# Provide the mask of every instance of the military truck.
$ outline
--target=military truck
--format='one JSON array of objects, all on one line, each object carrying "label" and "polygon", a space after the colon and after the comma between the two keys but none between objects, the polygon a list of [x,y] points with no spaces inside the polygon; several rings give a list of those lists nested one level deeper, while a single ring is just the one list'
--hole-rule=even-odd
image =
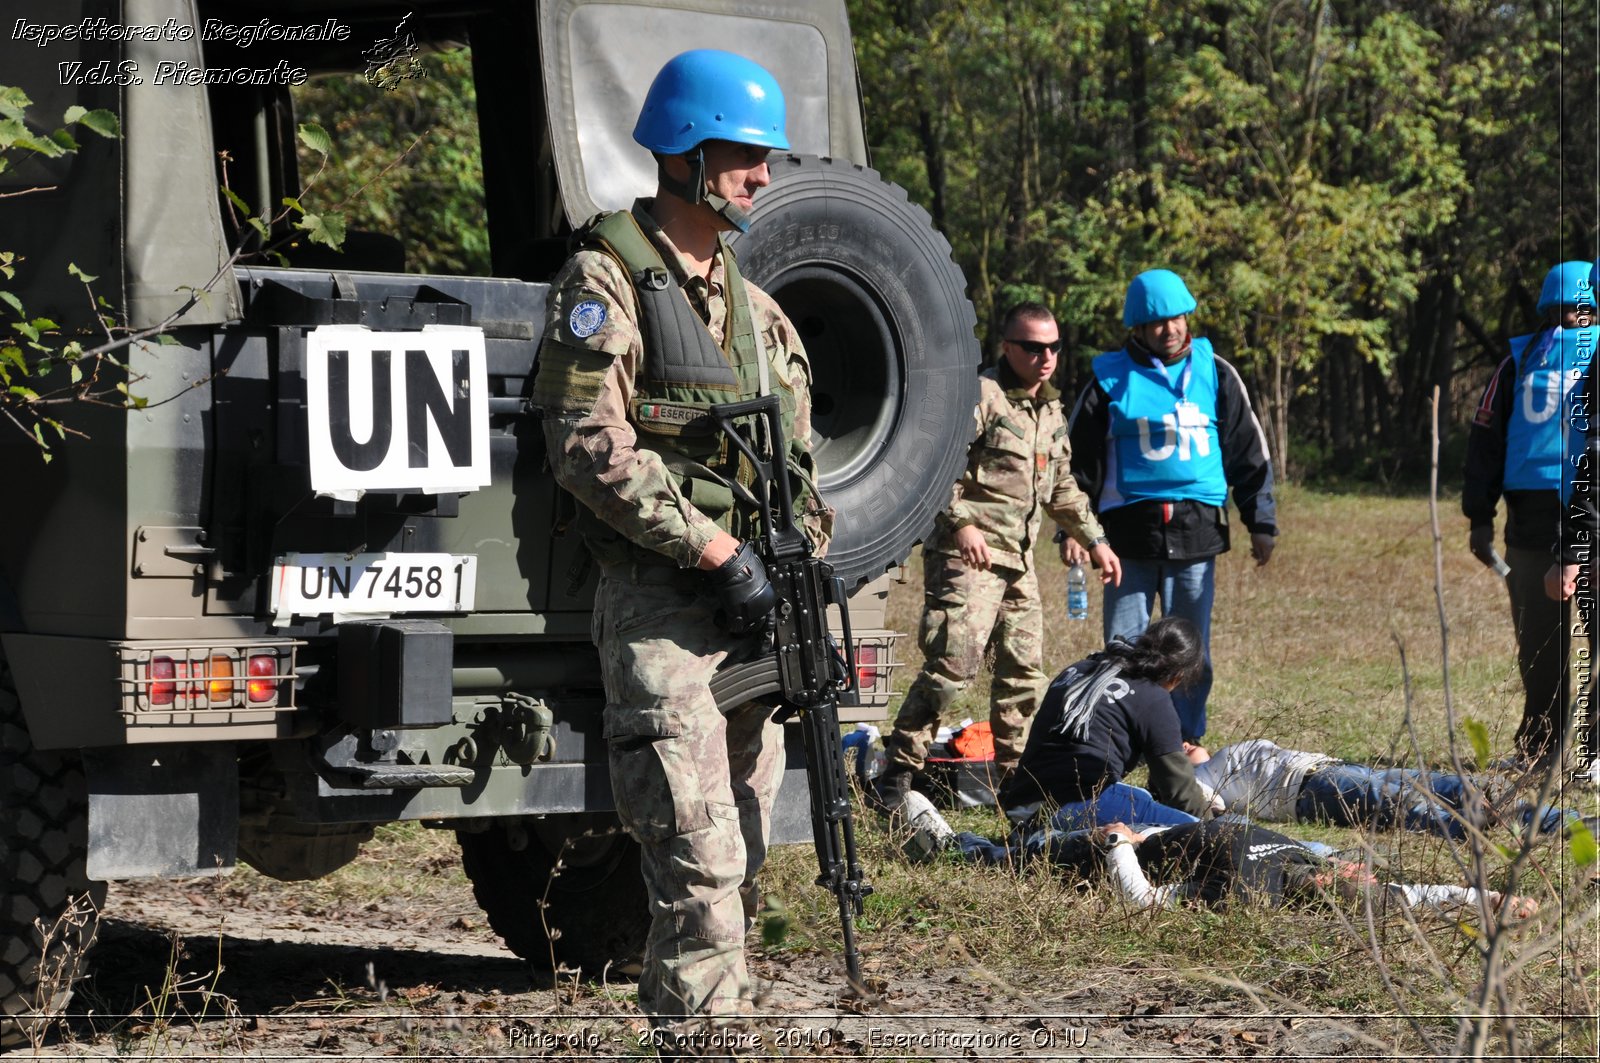
[{"label": "military truck", "polygon": [[[457,832],[465,869],[494,928],[519,956],[591,969],[638,954],[647,923],[636,847],[615,826],[599,718],[603,700],[589,617],[596,576],[571,528],[575,503],[549,477],[539,424],[527,404],[550,278],[575,225],[653,190],[653,160],[628,137],[645,89],[664,60],[688,47],[728,47],[765,63],[786,89],[793,154],[775,158],[750,231],[736,242],[743,269],[782,303],[801,331],[815,372],[815,439],[823,493],[839,513],[830,559],[853,590],[862,697],[844,718],[883,715],[894,635],[882,628],[883,575],[905,559],[945,501],[963,460],[979,355],[962,276],[924,213],[867,168],[852,42],[842,0],[541,0],[341,0],[74,0],[11,4],[1,79],[24,87],[45,130],[71,105],[115,111],[121,136],[0,174],[0,191],[46,190],[0,200],[0,243],[26,257],[11,287],[31,312],[80,328],[89,302],[71,262],[132,329],[153,326],[193,302],[165,333],[127,348],[129,387],[150,401],[142,410],[81,406],[48,465],[21,433],[0,429],[12,505],[0,528],[0,991],[8,1042],[36,1015],[63,1006],[110,880],[225,874],[241,860],[279,880],[322,877],[352,859],[377,825],[406,819]],[[393,233],[351,231],[340,254],[303,242],[275,261],[234,255],[252,239],[221,184],[260,211],[300,189],[292,81],[322,75],[370,78],[454,47],[470,47],[493,270],[482,276],[416,275]],[[800,742],[792,740],[775,836],[793,842],[810,836]],[[778,689],[774,661],[725,671],[717,692],[729,705]]]}]

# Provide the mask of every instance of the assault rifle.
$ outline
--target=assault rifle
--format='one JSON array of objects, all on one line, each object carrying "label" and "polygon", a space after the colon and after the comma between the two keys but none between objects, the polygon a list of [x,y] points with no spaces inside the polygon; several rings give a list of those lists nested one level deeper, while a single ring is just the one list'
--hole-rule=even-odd
[{"label": "assault rifle", "polygon": [[[816,882],[836,895],[840,911],[845,962],[852,991],[863,988],[853,920],[862,913],[864,896],[872,892],[858,861],[837,710],[839,696],[857,690],[854,647],[843,580],[833,575],[833,567],[814,555],[812,543],[795,518],[778,397],[766,397],[710,407],[710,415],[754,470],[753,491],[735,483],[735,492],[759,514],[759,534],[751,539],[778,597],[771,622],[784,706],[778,718],[798,712],[803,731],[815,847],[820,871]],[[827,606],[839,607],[844,646],[842,654],[828,634]],[[750,417],[747,429],[734,422]]]}]

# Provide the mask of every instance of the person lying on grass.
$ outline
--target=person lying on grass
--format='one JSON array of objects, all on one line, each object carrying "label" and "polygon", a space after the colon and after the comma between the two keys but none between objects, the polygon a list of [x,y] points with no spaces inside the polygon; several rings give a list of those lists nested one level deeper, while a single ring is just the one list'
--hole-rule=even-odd
[{"label": "person lying on grass", "polygon": [[[1201,786],[1217,797],[1228,812],[1266,822],[1307,822],[1383,830],[1399,828],[1457,839],[1465,839],[1470,828],[1488,825],[1495,810],[1485,796],[1486,780],[1444,772],[1407,768],[1380,768],[1346,762],[1324,754],[1284,748],[1262,738],[1225,745],[1213,754],[1200,745],[1184,744]],[[1537,809],[1527,802],[1518,802],[1513,814],[1524,827],[1533,824],[1540,833],[1554,834],[1581,818],[1574,811],[1547,806]]]},{"label": "person lying on grass", "polygon": [[1169,907],[1187,898],[1212,906],[1231,900],[1277,904],[1331,893],[1348,900],[1357,900],[1365,893],[1381,889],[1383,899],[1448,915],[1505,910],[1510,919],[1528,919],[1538,912],[1535,899],[1458,885],[1380,881],[1364,863],[1318,856],[1297,840],[1251,823],[1224,818],[1185,827],[1146,827],[1138,830],[1118,823],[1089,832],[1087,837],[1064,846],[1083,869],[1098,859],[1102,874],[1113,883],[1120,897],[1135,907]]},{"label": "person lying on grass", "polygon": [[1323,856],[1295,839],[1232,816],[1188,824],[1130,826],[1119,822],[1065,832],[1050,826],[1015,831],[1006,845],[968,831],[957,833],[923,795],[914,792],[905,808],[910,835],[904,849],[914,860],[927,861],[947,852],[974,863],[1011,867],[1029,858],[1041,858],[1068,875],[1090,881],[1107,880],[1126,903],[1139,908],[1172,907],[1186,901],[1208,906],[1241,903],[1280,904],[1332,894],[1351,900],[1379,890],[1376,899],[1451,915],[1474,911],[1492,913],[1504,908],[1511,919],[1529,919],[1539,908],[1534,900],[1458,885],[1381,882],[1363,863]]},{"label": "person lying on grass", "polygon": [[[1069,830],[1113,822],[1188,824],[1211,812],[1209,799],[1196,782],[1193,764],[1186,755],[1171,692],[1201,674],[1205,664],[1203,645],[1195,626],[1181,617],[1162,617],[1132,641],[1115,637],[1106,648],[1064,670],[1050,685],[1035,718],[1016,770],[999,785],[998,803],[1015,822],[1027,821],[1045,803],[1056,810],[1052,820],[1057,829]],[[1123,782],[1123,776],[1142,759],[1149,764],[1149,791]]]}]

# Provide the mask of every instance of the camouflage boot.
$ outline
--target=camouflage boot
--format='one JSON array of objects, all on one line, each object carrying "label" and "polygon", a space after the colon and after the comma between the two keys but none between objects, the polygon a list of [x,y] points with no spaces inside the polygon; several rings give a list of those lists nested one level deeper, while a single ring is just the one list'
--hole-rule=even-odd
[{"label": "camouflage boot", "polygon": [[910,767],[891,760],[866,793],[868,807],[884,816],[891,816],[901,808],[910,792],[914,773]]},{"label": "camouflage boot", "polygon": [[886,734],[883,740],[885,759],[884,769],[867,792],[866,801],[869,808],[885,817],[894,815],[903,803],[907,794],[911,792],[913,778],[922,766],[922,757],[917,749],[915,741],[897,729]]}]

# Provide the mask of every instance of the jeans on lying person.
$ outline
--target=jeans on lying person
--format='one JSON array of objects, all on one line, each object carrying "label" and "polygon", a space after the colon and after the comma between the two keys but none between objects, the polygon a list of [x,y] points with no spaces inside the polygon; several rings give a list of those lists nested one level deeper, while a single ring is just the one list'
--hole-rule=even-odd
[{"label": "jeans on lying person", "polygon": [[1198,822],[1196,817],[1155,800],[1148,790],[1122,782],[1105,786],[1093,800],[1063,803],[1052,817],[1051,827],[1058,831],[1067,832],[1120,822],[1128,825],[1143,824],[1177,825]]},{"label": "jeans on lying person", "polygon": [[1054,812],[1048,824],[1040,826],[1037,818],[1017,827],[1003,844],[969,832],[957,835],[955,845],[969,861],[994,865],[1006,864],[1021,857],[1034,857],[1047,854],[1058,860],[1062,844],[1076,841],[1094,828],[1120,822],[1136,828],[1141,825],[1177,825],[1198,822],[1196,817],[1156,801],[1150,793],[1142,788],[1119,782],[1104,788],[1094,800],[1064,804]]},{"label": "jeans on lying person", "polygon": [[[1342,826],[1390,829],[1397,827],[1459,839],[1466,837],[1466,824],[1474,818],[1464,808],[1467,786],[1461,775],[1404,768],[1379,768],[1338,762],[1318,769],[1304,777],[1296,809],[1298,819]],[[1540,831],[1557,832],[1574,814],[1549,806],[1536,810],[1525,802],[1517,806],[1521,824],[1536,822]]]}]

